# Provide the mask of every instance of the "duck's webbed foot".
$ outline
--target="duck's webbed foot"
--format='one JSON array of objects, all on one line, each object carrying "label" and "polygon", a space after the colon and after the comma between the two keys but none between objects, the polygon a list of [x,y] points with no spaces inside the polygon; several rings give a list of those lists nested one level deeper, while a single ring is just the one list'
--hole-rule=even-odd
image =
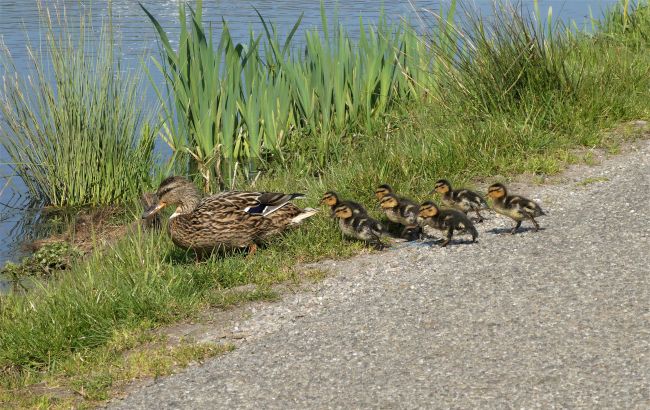
[{"label": "duck's webbed foot", "polygon": [[516,225],[513,227],[510,233],[513,235],[517,232],[518,228],[520,227],[522,222],[521,221],[517,221]]}]

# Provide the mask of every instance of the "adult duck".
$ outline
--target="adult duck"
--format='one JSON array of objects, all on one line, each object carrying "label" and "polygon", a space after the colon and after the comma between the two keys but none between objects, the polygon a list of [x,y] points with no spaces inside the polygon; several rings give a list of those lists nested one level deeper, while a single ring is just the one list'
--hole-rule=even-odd
[{"label": "adult duck", "polygon": [[144,211],[143,218],[148,218],[168,206],[176,206],[176,210],[170,217],[168,228],[173,243],[182,248],[194,250],[198,253],[209,252],[217,248],[237,248],[248,247],[250,253],[254,253],[258,245],[270,236],[275,235],[315,214],[317,210],[309,208],[301,209],[290,201],[304,196],[296,193],[291,194],[264,192],[225,191],[203,198],[194,184],[184,177],[172,176],[162,181],[156,193],[157,201]]}]

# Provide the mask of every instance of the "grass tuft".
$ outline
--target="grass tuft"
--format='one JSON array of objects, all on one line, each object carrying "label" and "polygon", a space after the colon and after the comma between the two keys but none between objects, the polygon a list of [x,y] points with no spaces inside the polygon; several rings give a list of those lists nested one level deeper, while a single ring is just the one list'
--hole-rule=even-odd
[{"label": "grass tuft", "polygon": [[114,52],[114,40],[110,22],[104,25],[98,42],[91,42],[92,27],[87,26],[92,17],[83,12],[77,26],[68,21],[65,9],[54,14],[39,1],[40,18],[45,32],[45,53],[41,53],[39,46],[29,45],[27,50],[32,64],[32,73],[20,73],[15,67],[8,47],[0,47],[0,70],[4,71],[2,87],[0,91],[0,112],[5,120],[0,123],[0,143],[9,155],[12,167],[25,184],[31,196],[45,205],[64,206],[122,204],[137,199],[149,182],[149,175],[153,166],[153,147],[155,131],[148,126],[138,75],[124,72]]}]

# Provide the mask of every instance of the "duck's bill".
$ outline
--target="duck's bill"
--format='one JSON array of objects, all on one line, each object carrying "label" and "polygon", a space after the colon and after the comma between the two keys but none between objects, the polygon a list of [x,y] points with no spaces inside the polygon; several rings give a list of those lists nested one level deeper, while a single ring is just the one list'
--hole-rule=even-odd
[{"label": "duck's bill", "polygon": [[159,211],[165,207],[165,203],[160,202],[146,208],[143,213],[142,218],[146,219],[154,215],[159,212]]}]

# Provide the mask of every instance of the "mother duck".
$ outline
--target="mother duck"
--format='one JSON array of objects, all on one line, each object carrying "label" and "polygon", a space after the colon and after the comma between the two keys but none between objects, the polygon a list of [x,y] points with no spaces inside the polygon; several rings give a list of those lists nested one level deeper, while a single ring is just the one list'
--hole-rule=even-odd
[{"label": "mother duck", "polygon": [[291,194],[264,192],[225,191],[203,198],[194,184],[184,177],[172,176],[162,181],[156,193],[157,201],[144,211],[143,218],[147,218],[155,214],[167,206],[177,206],[175,211],[170,217],[168,228],[172,241],[179,247],[194,250],[198,253],[208,252],[221,247],[231,248],[248,247],[251,254],[255,252],[258,244],[271,235],[277,234],[290,227],[315,214],[317,210],[309,208],[302,209],[290,202],[292,199],[301,198],[302,194]]}]

